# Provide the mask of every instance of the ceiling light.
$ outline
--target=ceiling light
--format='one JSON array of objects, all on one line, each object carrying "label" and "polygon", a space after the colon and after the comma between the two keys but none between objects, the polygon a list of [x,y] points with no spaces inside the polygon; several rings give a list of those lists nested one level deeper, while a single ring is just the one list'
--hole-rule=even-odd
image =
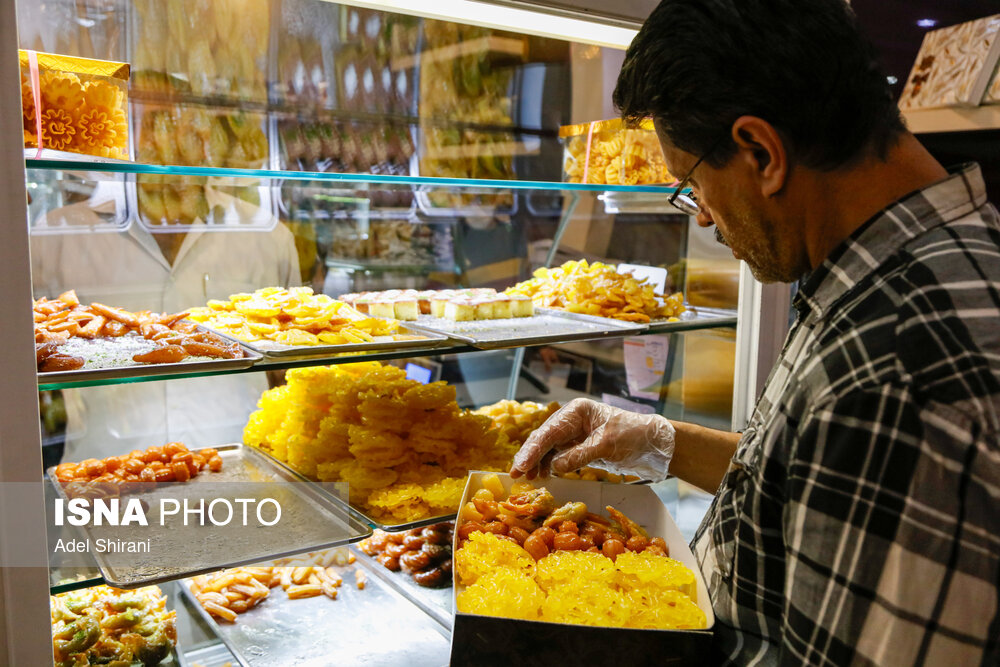
[{"label": "ceiling light", "polygon": [[343,0],[336,3],[485,27],[618,49],[626,49],[638,30],[587,20],[470,0],[358,0]]},{"label": "ceiling light", "polygon": [[924,28],[930,28],[936,26],[938,23],[937,19],[925,18],[916,21],[917,26]]}]

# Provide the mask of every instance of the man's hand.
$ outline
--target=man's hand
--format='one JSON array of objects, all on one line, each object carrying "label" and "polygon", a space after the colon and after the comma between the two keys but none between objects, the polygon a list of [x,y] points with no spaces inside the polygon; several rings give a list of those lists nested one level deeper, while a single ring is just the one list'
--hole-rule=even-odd
[{"label": "man's hand", "polygon": [[541,427],[531,434],[515,457],[511,470],[512,477],[526,475],[530,480],[539,474],[546,475],[550,469],[557,473],[566,473],[590,464],[618,474],[634,474],[649,480],[657,481],[665,478],[674,448],[674,428],[668,420],[659,416],[634,413],[586,399],[574,399],[551,416]]}]

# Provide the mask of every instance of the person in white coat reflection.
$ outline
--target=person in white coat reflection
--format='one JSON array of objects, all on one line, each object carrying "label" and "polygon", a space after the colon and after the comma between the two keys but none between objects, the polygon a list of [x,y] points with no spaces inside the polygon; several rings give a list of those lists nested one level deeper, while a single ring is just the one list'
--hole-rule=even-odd
[{"label": "person in white coat reflection", "polygon": [[[216,231],[201,223],[191,225],[186,233],[152,233],[136,222],[123,232],[94,231],[101,219],[96,213],[120,200],[120,184],[101,182],[88,201],[55,210],[34,221],[31,246],[34,297],[53,296],[74,288],[82,303],[100,302],[134,311],[176,312],[235,294],[273,285],[292,286],[300,283],[298,258],[292,233],[275,220],[272,228],[259,231]],[[131,450],[176,440],[196,448],[240,441],[243,426],[268,382],[263,372],[144,382],[66,390],[67,424],[65,462],[125,454]]]}]

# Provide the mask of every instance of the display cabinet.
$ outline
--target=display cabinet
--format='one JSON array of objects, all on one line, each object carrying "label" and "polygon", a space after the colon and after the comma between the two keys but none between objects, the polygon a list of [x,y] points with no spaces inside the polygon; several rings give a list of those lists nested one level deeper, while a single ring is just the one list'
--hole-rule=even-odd
[{"label": "display cabinet", "polygon": [[[237,442],[258,397],[286,369],[372,360],[408,366],[414,377],[445,380],[456,387],[459,406],[476,407],[505,398],[549,402],[589,396],[634,409],[726,428],[742,428],[787,327],[788,291],[766,289],[688,218],[666,204],[671,189],[658,185],[611,185],[564,182],[559,126],[601,118],[613,81],[600,78],[622,55],[607,47],[312,0],[113,0],[35,4],[9,1],[0,8],[0,42],[10,57],[16,47],[129,62],[129,161],[23,148],[18,97],[0,97],[1,197],[9,214],[0,236],[4,297],[12,306],[0,321],[5,369],[0,416],[0,543],[5,566],[0,572],[0,642],[11,665],[45,664],[52,656],[48,594],[102,584],[101,572],[85,558],[60,569],[43,567],[48,551],[42,493],[44,468],[63,460],[110,456],[172,439],[207,448]],[[538,268],[578,259],[650,267],[662,290],[683,292],[689,309],[681,318],[632,327],[512,332],[487,344],[454,337],[313,354],[248,356],[242,364],[41,376],[30,364],[28,300],[75,289],[81,298],[137,311],[175,312],[264,287],[306,285],[331,296],[367,290],[510,287]],[[209,627],[172,581],[163,586],[180,617],[179,661],[214,665],[228,659],[217,632],[246,664],[279,664],[316,639],[289,626],[321,634],[309,617],[338,625],[338,659],[438,664],[447,659],[451,596],[376,577],[370,591],[353,590],[341,600],[286,601],[220,630]],[[270,556],[314,550],[316,545],[292,533]],[[0,66],[0,84],[12,91],[19,74],[12,56]],[[371,527],[362,523],[323,544],[353,543]],[[187,574],[246,561],[232,552],[229,560],[187,568]]]}]

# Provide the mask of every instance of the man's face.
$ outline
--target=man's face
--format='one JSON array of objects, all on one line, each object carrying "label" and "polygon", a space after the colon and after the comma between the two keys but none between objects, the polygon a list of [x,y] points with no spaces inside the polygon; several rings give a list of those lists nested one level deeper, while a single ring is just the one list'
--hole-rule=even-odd
[{"label": "man's face", "polygon": [[[701,212],[696,219],[701,227],[716,226],[716,237],[722,243],[730,247],[735,258],[745,261],[756,279],[762,282],[792,282],[799,279],[804,272],[801,258],[797,257],[790,235],[779,233],[780,226],[774,217],[775,211],[761,195],[753,174],[746,161],[733,158],[723,167],[715,168],[703,160],[695,169],[687,184],[694,190]],[[674,147],[664,133],[656,128],[670,174],[683,179],[700,157]]]}]

